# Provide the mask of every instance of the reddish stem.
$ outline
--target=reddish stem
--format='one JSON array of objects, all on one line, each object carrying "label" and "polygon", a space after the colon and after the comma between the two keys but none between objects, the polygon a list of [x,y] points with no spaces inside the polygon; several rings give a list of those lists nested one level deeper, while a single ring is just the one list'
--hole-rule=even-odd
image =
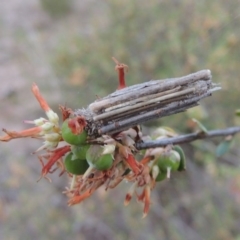
[{"label": "reddish stem", "polygon": [[128,69],[128,66],[124,64],[119,62],[118,60],[113,57],[112,58],[115,63],[116,63],[115,70],[119,71],[118,72],[119,81],[119,85],[117,89],[122,89],[126,87],[125,78],[125,71],[129,70]]},{"label": "reddish stem", "polygon": [[132,171],[137,175],[141,172],[141,169],[142,165],[138,162],[137,162],[132,154],[129,154],[127,158],[126,157],[126,161]]},{"label": "reddish stem", "polygon": [[20,131],[21,132],[13,131],[9,131],[5,129],[1,129],[7,134],[4,136],[0,137],[0,141],[10,141],[12,139],[28,137],[37,137],[38,135],[42,130],[43,129],[39,126],[35,127]]},{"label": "reddish stem", "polygon": [[154,159],[154,157],[152,156],[146,156],[148,157],[144,157],[140,162],[141,164],[145,165],[149,163],[150,161]]},{"label": "reddish stem", "polygon": [[125,79],[124,68],[122,67],[121,69],[120,65],[118,69],[119,80],[119,84],[118,89],[121,89],[126,87]]},{"label": "reddish stem", "polygon": [[48,173],[50,172],[52,166],[62,157],[68,152],[72,149],[71,148],[70,146],[66,146],[59,148],[55,150],[49,159],[46,165],[43,167],[41,177],[43,177]]},{"label": "reddish stem", "polygon": [[37,85],[35,84],[37,83],[33,83],[32,86],[32,91],[39,103],[42,109],[46,112],[50,110],[50,108],[48,104],[41,94],[39,89]]},{"label": "reddish stem", "polygon": [[93,194],[93,190],[92,192],[89,188],[87,191],[80,195],[75,196],[68,201],[68,205],[71,206],[77,204],[81,202],[92,195]]},{"label": "reddish stem", "polygon": [[149,211],[150,205],[150,197],[151,191],[149,186],[146,186],[144,190],[145,198],[144,196],[145,200],[144,203],[143,218],[146,217]]}]

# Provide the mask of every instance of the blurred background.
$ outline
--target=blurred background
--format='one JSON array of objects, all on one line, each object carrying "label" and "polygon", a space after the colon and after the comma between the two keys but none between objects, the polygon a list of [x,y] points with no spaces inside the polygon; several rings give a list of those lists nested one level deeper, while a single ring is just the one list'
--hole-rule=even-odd
[{"label": "blurred background", "polygon": [[[66,104],[73,109],[85,107],[94,100],[115,90],[117,86],[117,74],[114,70],[113,56],[130,67],[127,76],[128,85],[144,82],[148,80],[182,76],[203,69],[211,69],[214,81],[221,84],[223,90],[201,102],[201,106],[187,113],[183,113],[147,123],[144,127],[145,134],[157,127],[166,125],[175,129],[180,133],[187,133],[192,131],[190,119],[194,117],[203,122],[208,129],[222,128],[240,124],[239,119],[234,118],[234,110],[240,106],[240,0],[227,1],[223,0],[202,1],[192,0],[140,0],[136,1],[58,0],[2,0],[0,4],[0,108],[1,112],[0,126],[12,130],[18,130],[26,128],[22,120],[32,120],[44,115],[31,92],[31,82],[36,82],[52,108],[58,112],[58,104]],[[96,239],[100,240],[121,239],[153,240],[158,239],[181,240],[231,240],[240,239],[240,162],[239,137],[235,137],[235,143],[230,152],[220,158],[215,157],[216,147],[222,139],[216,139],[209,141],[200,141],[182,145],[187,155],[187,171],[173,174],[170,180],[159,183],[153,192],[151,210],[146,218],[142,220],[142,204],[136,204],[134,198],[127,208],[122,205],[129,186],[126,182],[120,184],[117,188],[106,193],[104,189],[100,189],[89,199],[77,206],[68,207],[66,198],[62,193],[68,182],[67,176],[59,178],[57,173],[50,175],[54,183],[50,183],[44,179],[37,183],[41,168],[36,156],[31,154],[42,142],[25,139],[0,144],[0,239],[8,240],[23,239]]]}]

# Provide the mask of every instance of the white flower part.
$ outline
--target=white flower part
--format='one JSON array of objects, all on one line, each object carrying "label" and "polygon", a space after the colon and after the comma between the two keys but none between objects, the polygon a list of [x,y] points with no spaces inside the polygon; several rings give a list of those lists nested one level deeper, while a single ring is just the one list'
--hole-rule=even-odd
[{"label": "white flower part", "polygon": [[148,156],[153,156],[154,158],[155,159],[156,159],[160,156],[165,152],[165,149],[161,147],[156,148],[148,149],[146,152],[145,157]]},{"label": "white flower part", "polygon": [[45,142],[47,146],[47,148],[51,148],[49,149],[53,148],[56,148],[59,142],[58,141],[54,142],[46,141]]},{"label": "white flower part", "polygon": [[126,136],[122,138],[122,141],[123,145],[130,147],[133,147],[135,145],[135,141],[130,137],[128,136]]},{"label": "white flower part", "polygon": [[116,139],[121,141],[121,143],[125,146],[129,147],[130,149],[135,151],[136,150],[135,147],[135,139],[137,136],[137,131],[134,129],[131,128],[125,131],[123,131],[116,136]]},{"label": "white flower part", "polygon": [[116,146],[113,144],[108,144],[104,146],[103,147],[103,151],[101,155],[110,154],[114,153],[115,149]]},{"label": "white flower part", "polygon": [[135,129],[131,128],[127,130],[122,132],[121,134],[122,134],[131,138],[134,139],[137,137],[137,131]]},{"label": "white flower part", "polygon": [[158,166],[156,165],[154,165],[152,169],[152,176],[154,180],[156,179],[159,173],[159,171],[160,171]]},{"label": "white flower part", "polygon": [[33,121],[36,126],[41,126],[45,124],[47,121],[48,123],[48,120],[44,118],[40,117],[42,118],[37,119]]},{"label": "white flower part", "polygon": [[167,178],[170,179],[171,173],[171,167],[167,167]]},{"label": "white flower part", "polygon": [[58,144],[58,142],[50,142],[46,140],[47,141],[44,141],[43,145],[37,149],[34,153],[35,153],[42,150],[47,149],[49,149],[56,148]]},{"label": "white flower part", "polygon": [[55,126],[54,125],[52,122],[47,122],[45,123],[41,126],[42,130],[42,131],[47,132],[51,130],[53,130],[51,129]]},{"label": "white flower part", "polygon": [[181,158],[180,154],[176,151],[172,150],[171,153],[172,158],[176,160],[174,161],[180,161],[181,159]]},{"label": "white flower part", "polygon": [[156,138],[160,137],[161,136],[168,137],[172,137],[177,136],[177,133],[172,129],[168,127],[159,127],[161,128],[157,128],[153,133],[153,137]]},{"label": "white flower part", "polygon": [[44,137],[44,139],[50,142],[59,142],[61,138],[61,135],[57,133],[48,133],[50,134],[45,134]]},{"label": "white flower part", "polygon": [[100,138],[99,139],[100,142],[102,140],[104,144],[112,144],[116,145],[116,141],[111,137],[107,135],[104,135]]},{"label": "white flower part", "polygon": [[46,112],[46,114],[50,122],[51,122],[58,126],[59,118],[57,114],[53,111],[50,109],[50,110]]},{"label": "white flower part", "polygon": [[168,133],[164,128],[158,128],[154,131],[154,135],[159,137],[162,136],[167,136],[167,132]]}]

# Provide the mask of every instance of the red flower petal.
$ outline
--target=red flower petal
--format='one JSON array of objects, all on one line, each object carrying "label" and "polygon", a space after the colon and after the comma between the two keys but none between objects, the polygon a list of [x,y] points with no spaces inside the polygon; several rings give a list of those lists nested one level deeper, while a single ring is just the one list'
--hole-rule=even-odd
[{"label": "red flower petal", "polygon": [[46,112],[50,110],[51,110],[48,104],[44,98],[42,96],[38,87],[34,82],[32,86],[32,91],[34,95],[38,101],[42,109]]}]

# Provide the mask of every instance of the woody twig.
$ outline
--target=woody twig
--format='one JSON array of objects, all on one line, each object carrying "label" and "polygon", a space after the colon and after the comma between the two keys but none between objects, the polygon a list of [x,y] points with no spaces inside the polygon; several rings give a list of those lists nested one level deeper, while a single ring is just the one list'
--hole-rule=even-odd
[{"label": "woody twig", "polygon": [[98,136],[105,134],[113,134],[145,122],[182,112],[190,108],[198,105],[200,100],[206,97],[211,96],[213,92],[222,89],[219,85],[213,83],[210,70],[202,70],[183,77],[160,80],[153,80],[138,84],[118,90],[107,96],[92,103],[85,109],[80,109],[75,112],[76,115],[82,115],[87,119],[89,127],[89,135]]}]

